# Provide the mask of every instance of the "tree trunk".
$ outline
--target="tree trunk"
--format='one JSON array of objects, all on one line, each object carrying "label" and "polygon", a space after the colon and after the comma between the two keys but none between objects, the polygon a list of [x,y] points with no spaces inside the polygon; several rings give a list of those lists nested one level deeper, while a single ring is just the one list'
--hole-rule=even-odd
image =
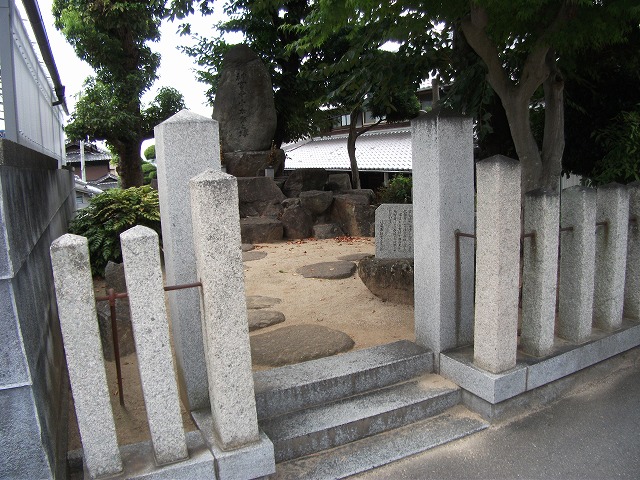
[{"label": "tree trunk", "polygon": [[117,170],[120,177],[121,188],[125,189],[132,187],[137,187],[143,185],[143,176],[141,166],[141,159],[140,155],[141,141],[122,142],[118,142],[115,146],[119,159]]},{"label": "tree trunk", "polygon": [[358,134],[356,128],[358,113],[360,113],[356,110],[350,114],[350,122],[349,135],[347,141],[347,148],[350,161],[351,171],[351,178],[352,188],[357,189],[361,188],[359,173],[355,152],[356,152],[356,142]]},{"label": "tree trunk", "polygon": [[546,58],[550,69],[550,74],[543,84],[545,99],[545,117],[542,156],[543,172],[541,182],[543,187],[555,190],[559,188],[559,180],[562,170],[562,158],[565,144],[564,127],[564,104],[563,100],[564,80],[556,65],[555,52],[550,51]]}]

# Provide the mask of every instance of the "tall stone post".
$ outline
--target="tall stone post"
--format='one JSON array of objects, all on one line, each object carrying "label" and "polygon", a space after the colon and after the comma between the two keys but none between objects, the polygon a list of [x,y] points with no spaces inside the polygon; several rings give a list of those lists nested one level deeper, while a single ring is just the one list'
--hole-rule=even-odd
[{"label": "tall stone post", "polygon": [[640,321],[640,182],[634,182],[628,185],[630,197],[629,215],[630,219],[628,237],[628,246],[625,288],[624,315],[637,321]]},{"label": "tall stone post", "polygon": [[195,177],[190,181],[192,213],[198,275],[202,285],[203,327],[205,337],[204,342],[209,384],[209,394],[215,435],[224,451],[234,449],[259,440],[251,360],[241,247],[238,202],[237,179],[219,171],[210,170]]},{"label": "tall stone post", "polygon": [[553,191],[535,190],[524,195],[524,234],[534,234],[523,241],[524,259],[522,295],[522,326],[521,345],[526,353],[536,356],[543,356],[551,353],[554,339],[558,258],[559,195]]},{"label": "tall stone post", "polygon": [[597,205],[596,222],[607,222],[604,226],[598,227],[596,231],[596,252],[593,318],[595,327],[608,331],[617,329],[621,326],[624,300],[629,214],[629,192],[626,187],[618,184],[609,184],[598,188],[597,193]]},{"label": "tall stone post", "polygon": [[160,261],[158,235],[152,229],[142,226],[136,226],[121,234],[122,255],[125,266],[125,274],[130,305],[131,317],[139,369],[145,404],[156,462],[160,465],[178,462],[188,456],[185,436],[181,415],[177,384],[174,374],[174,366],[169,337],[169,327],[165,304],[165,295]]},{"label": "tall stone post", "polygon": [[[163,245],[167,284],[172,285],[196,282],[196,267],[192,228],[192,221],[188,183],[190,178],[208,169],[220,169],[220,152],[218,123],[211,119],[183,110],[156,127],[155,132],[158,173],[158,185],[162,223]],[[168,298],[175,352],[183,400],[190,410],[208,407],[208,391],[202,334],[199,292],[195,288],[169,292]]]},{"label": "tall stone post", "polygon": [[590,336],[592,329],[594,285],[595,253],[596,193],[594,189],[577,186],[566,189],[562,192],[561,213],[561,228],[566,230],[560,232],[560,267],[558,336],[576,343],[584,342]]},{"label": "tall stone post", "polygon": [[107,382],[97,318],[87,239],[79,236],[66,234],[51,243],[51,257],[58,309],[70,381],[83,449],[84,462],[91,478],[115,474],[121,471],[123,467],[118,447],[114,421]]},{"label": "tall stone post", "polygon": [[495,156],[476,164],[477,191],[476,236],[476,290],[474,346],[474,363],[479,367],[494,373],[500,373],[514,367],[516,363],[519,283],[520,219],[521,190],[520,185],[520,165],[517,161],[501,156]]},{"label": "tall stone post", "polygon": [[473,339],[473,292],[474,244],[471,238],[460,238],[458,260],[456,256],[456,231],[469,234],[474,233],[474,175],[472,119],[439,113],[419,117],[412,122],[414,276],[415,331],[417,343],[434,351],[436,365],[439,365],[439,353],[444,350],[471,343]]}]

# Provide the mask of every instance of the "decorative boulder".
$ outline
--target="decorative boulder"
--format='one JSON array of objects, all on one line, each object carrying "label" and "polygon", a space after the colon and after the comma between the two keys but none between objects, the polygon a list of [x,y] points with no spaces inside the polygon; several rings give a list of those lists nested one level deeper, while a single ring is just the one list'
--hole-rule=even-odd
[{"label": "decorative boulder", "polygon": [[[223,154],[226,167],[228,173],[237,177],[251,177],[264,176],[264,171],[271,161],[269,156],[272,154],[270,150],[264,151],[228,152]],[[282,175],[284,168],[285,154],[282,149],[276,149],[273,161],[273,167],[276,175]]]},{"label": "decorative boulder", "polygon": [[329,209],[333,200],[333,193],[330,191],[312,190],[310,191],[305,191],[301,192],[299,197],[303,207],[313,215],[321,215]]},{"label": "decorative boulder", "polygon": [[358,274],[365,285],[372,293],[383,300],[402,304],[413,305],[414,301],[414,265],[412,259],[378,259],[374,257],[361,259],[358,265]]},{"label": "decorative boulder", "polygon": [[344,236],[344,233],[341,228],[337,224],[333,223],[326,223],[324,224],[317,224],[312,227],[312,234],[314,238],[319,239],[328,239],[337,237]]},{"label": "decorative boulder", "polygon": [[263,243],[276,242],[282,240],[283,234],[283,227],[281,222],[273,218],[265,217],[240,218],[241,236],[242,243]]},{"label": "decorative boulder", "polygon": [[340,194],[335,195],[331,212],[331,216],[347,235],[354,236],[374,236],[375,230],[375,207],[370,205],[365,195],[351,194]]},{"label": "decorative boulder", "polygon": [[286,209],[282,215],[281,220],[283,226],[285,238],[296,239],[309,238],[311,235],[313,220],[308,211],[301,206],[295,206]]},{"label": "decorative boulder", "polygon": [[271,79],[269,73],[259,57],[247,45],[235,45],[228,50],[223,59],[221,73],[214,103],[213,118],[219,122],[222,152],[234,152],[241,151],[250,152],[270,149],[277,123]]},{"label": "decorative boulder", "polygon": [[338,192],[348,191],[352,190],[350,175],[346,173],[339,174],[328,174],[327,187],[330,191]]},{"label": "decorative boulder", "polygon": [[285,183],[283,189],[284,194],[288,197],[298,197],[302,191],[317,190],[323,190],[328,177],[326,170],[322,169],[297,169],[290,174]]},{"label": "decorative boulder", "polygon": [[239,208],[241,218],[252,216],[268,216],[277,217],[283,212],[282,202],[286,197],[271,178],[265,177],[241,177],[237,178],[238,184]]},{"label": "decorative boulder", "polygon": [[[135,351],[135,345],[132,328],[129,303],[128,298],[116,299],[116,322],[118,333],[118,343],[120,356],[127,355]],[[108,301],[102,301],[97,303],[97,312],[99,328],[104,357],[108,361],[115,360],[112,330],[111,310]],[[107,292],[111,288],[117,293],[123,293],[127,291],[124,269],[124,264],[109,261],[105,269],[105,284]]]}]

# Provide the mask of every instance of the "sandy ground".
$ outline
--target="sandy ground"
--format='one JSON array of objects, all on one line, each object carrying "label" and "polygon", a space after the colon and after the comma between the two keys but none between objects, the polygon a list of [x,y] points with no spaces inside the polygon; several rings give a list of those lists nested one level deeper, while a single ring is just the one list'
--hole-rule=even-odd
[{"label": "sandy ground", "polygon": [[[256,331],[252,335],[290,325],[313,323],[344,332],[351,336],[355,343],[354,349],[359,349],[403,339],[414,340],[413,307],[385,302],[374,296],[365,286],[356,274],[349,278],[340,280],[329,280],[306,278],[296,273],[297,268],[315,263],[338,260],[341,256],[359,253],[375,253],[374,238],[344,238],[321,240],[308,240],[256,245],[254,250],[268,253],[265,258],[244,262],[246,290],[246,295],[259,295],[279,298],[283,301],[271,308],[283,312],[286,319],[284,323]],[[119,444],[124,445],[149,439],[147,420],[137,367],[137,359],[135,353],[122,358],[123,386],[125,406],[120,406],[114,362],[106,362],[107,373]],[[71,405],[69,433],[69,451],[81,447],[74,411]],[[188,431],[195,428],[183,407],[183,422]],[[96,288],[99,295],[104,283],[97,282]]]}]

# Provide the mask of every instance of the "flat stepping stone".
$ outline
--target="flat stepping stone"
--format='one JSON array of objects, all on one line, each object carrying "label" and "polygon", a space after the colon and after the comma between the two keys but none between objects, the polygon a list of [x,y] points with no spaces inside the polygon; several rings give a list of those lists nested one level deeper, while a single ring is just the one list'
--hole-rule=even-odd
[{"label": "flat stepping stone", "polygon": [[341,261],[335,261],[333,262],[323,262],[301,267],[296,270],[301,275],[306,278],[335,279],[341,279],[351,277],[355,272],[356,266],[353,262]]},{"label": "flat stepping stone", "polygon": [[267,252],[261,251],[247,251],[242,253],[242,258],[244,262],[259,260],[266,257],[267,256]]},{"label": "flat stepping stone", "polygon": [[241,246],[242,252],[247,252],[252,250],[256,247],[253,244],[249,243],[243,243]]},{"label": "flat stepping stone", "polygon": [[283,313],[275,310],[266,310],[262,309],[258,310],[248,310],[248,317],[249,331],[252,331],[268,327],[285,321],[285,317]]},{"label": "flat stepping stone", "polygon": [[246,296],[247,306],[248,309],[262,309],[271,307],[274,305],[282,302],[282,300],[278,298],[273,297],[259,296]]},{"label": "flat stepping stone", "polygon": [[338,257],[338,260],[347,261],[359,261],[364,259],[367,258],[373,257],[375,255],[368,253],[353,253],[355,254],[351,254]]},{"label": "flat stepping stone", "polygon": [[354,346],[354,341],[350,336],[343,332],[318,325],[304,324],[284,327],[268,332],[255,335],[250,337],[252,359],[254,364],[275,367],[302,362],[319,358],[326,357],[350,350]]}]

